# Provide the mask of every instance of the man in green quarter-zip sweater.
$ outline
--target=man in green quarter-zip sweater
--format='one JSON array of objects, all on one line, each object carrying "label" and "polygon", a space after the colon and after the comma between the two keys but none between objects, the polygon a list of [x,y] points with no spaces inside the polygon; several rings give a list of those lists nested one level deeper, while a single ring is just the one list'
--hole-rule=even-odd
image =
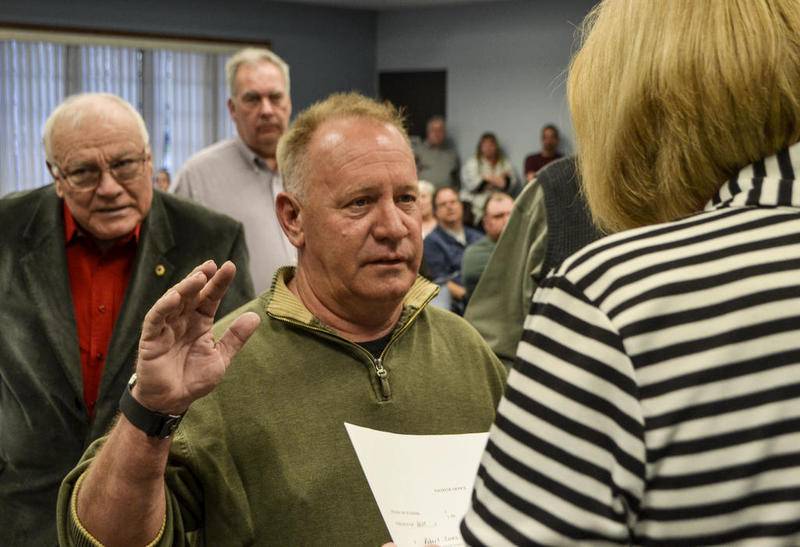
[{"label": "man in green quarter-zip sweater", "polygon": [[92,445],[62,486],[59,502],[59,539],[63,545],[184,545],[196,533],[208,545],[380,545],[390,538],[342,423],[346,422],[407,435],[488,431],[505,380],[505,369],[473,328],[452,313],[428,306],[438,288],[417,276],[422,246],[414,159],[399,114],[392,108],[356,94],[335,95],[303,112],[279,144],[278,155],[286,191],[277,197],[276,207],[283,230],[298,250],[298,267],[278,270],[270,290],[211,328],[212,315],[236,268],[205,263],[158,301],[145,319],[135,380],[119,404],[123,415],[107,437]]}]

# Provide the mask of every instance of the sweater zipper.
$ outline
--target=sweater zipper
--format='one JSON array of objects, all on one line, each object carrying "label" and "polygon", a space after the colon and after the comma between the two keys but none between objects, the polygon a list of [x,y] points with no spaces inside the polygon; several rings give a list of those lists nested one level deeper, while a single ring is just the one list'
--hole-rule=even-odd
[{"label": "sweater zipper", "polygon": [[381,386],[381,392],[385,401],[391,398],[391,388],[388,381],[388,371],[382,366],[382,357],[378,357],[371,359]]},{"label": "sweater zipper", "polygon": [[[383,366],[383,360],[388,350],[394,343],[411,325],[422,310],[424,306],[421,306],[407,319],[403,325],[391,338],[389,342],[384,348],[380,355],[376,358],[371,354],[365,350],[363,350],[371,360],[381,386],[381,390],[384,400],[390,399],[391,395],[391,388],[388,379],[388,372]],[[356,346],[361,349],[361,346]]]},{"label": "sweater zipper", "polygon": [[391,399],[391,387],[388,380],[388,372],[383,365],[383,358],[386,351],[393,342],[395,338],[393,337],[378,357],[375,357],[368,351],[361,346],[348,341],[344,339],[348,344],[355,346],[358,351],[366,356],[372,365],[380,385],[381,395],[384,401]]}]

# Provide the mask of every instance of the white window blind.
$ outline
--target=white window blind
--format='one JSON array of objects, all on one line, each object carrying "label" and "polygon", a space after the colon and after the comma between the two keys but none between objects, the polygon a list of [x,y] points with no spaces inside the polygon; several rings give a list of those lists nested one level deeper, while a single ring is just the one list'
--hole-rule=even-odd
[{"label": "white window blind", "polygon": [[0,195],[47,184],[50,179],[41,142],[41,132],[43,124],[49,114],[66,96],[65,64],[65,45],[7,41],[0,44],[0,115]]},{"label": "white window blind", "polygon": [[42,41],[2,40],[0,44],[0,138],[0,196],[16,191],[33,188],[50,183],[41,142],[43,124],[52,110],[69,95],[82,92],[108,92],[121,96],[141,112],[150,133],[154,168],[167,168],[173,175],[188,157],[209,144],[235,134],[225,105],[227,97],[224,68],[229,53],[201,53],[168,49],[69,44]]}]

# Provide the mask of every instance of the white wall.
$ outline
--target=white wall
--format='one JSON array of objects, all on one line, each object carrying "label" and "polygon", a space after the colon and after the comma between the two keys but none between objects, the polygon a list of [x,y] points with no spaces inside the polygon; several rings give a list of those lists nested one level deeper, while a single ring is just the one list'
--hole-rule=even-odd
[{"label": "white wall", "polygon": [[377,71],[447,69],[447,111],[449,133],[457,145],[462,161],[474,152],[480,134],[488,130],[496,133],[519,173],[526,154],[539,149],[539,129],[546,123],[555,123],[562,132],[562,150],[569,152],[572,148],[572,132],[565,100],[565,74],[571,53],[577,44],[577,28],[596,0],[518,0],[505,2],[381,12],[378,16],[377,47]]}]

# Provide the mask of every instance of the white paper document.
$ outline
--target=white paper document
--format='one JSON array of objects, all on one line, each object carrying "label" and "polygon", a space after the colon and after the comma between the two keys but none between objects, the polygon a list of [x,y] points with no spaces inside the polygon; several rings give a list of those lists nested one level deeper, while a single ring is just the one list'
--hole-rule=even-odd
[{"label": "white paper document", "polygon": [[345,423],[347,431],[383,518],[394,542],[400,547],[422,546],[431,542],[446,547],[465,545],[458,528],[467,510],[480,461],[488,439],[488,433],[448,435],[406,435],[384,432]]}]

